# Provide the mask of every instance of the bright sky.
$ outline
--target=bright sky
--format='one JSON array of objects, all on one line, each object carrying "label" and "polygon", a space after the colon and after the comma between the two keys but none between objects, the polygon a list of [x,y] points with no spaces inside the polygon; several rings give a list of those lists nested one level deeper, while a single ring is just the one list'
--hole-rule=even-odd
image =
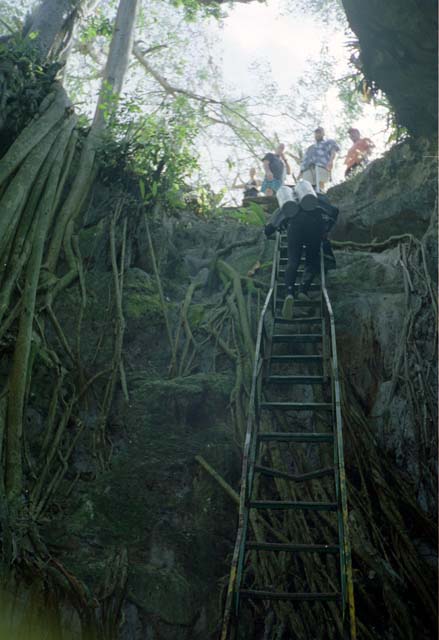
[{"label": "bright sky", "polygon": [[252,82],[247,69],[253,60],[260,58],[269,59],[273,72],[273,78],[283,89],[288,89],[292,81],[306,71],[306,58],[318,55],[321,41],[318,26],[307,16],[302,17],[300,23],[291,16],[281,15],[283,2],[276,0],[270,0],[269,5],[256,3],[236,5],[225,22],[224,34],[222,42],[224,50],[223,60],[225,73],[231,76],[234,82],[242,84],[243,88],[252,89]]},{"label": "bright sky", "polygon": [[[336,75],[341,78],[348,73],[348,61],[350,53],[345,44],[354,37],[341,27],[335,32],[315,17],[296,15],[287,10],[288,3],[284,0],[268,0],[267,4],[263,3],[237,4],[229,10],[223,28],[213,27],[219,31],[217,38],[218,56],[222,61],[224,77],[228,85],[233,87],[237,97],[257,94],[261,88],[254,66],[256,62],[265,70],[264,77],[277,83],[279,93],[293,95],[300,77],[312,71],[313,60],[318,60],[325,41],[330,43],[330,52],[337,60]],[[274,113],[264,120],[271,134],[275,131],[288,147],[298,141],[310,145],[313,141],[313,129],[295,122],[292,128],[292,121]],[[375,157],[385,150],[385,110],[365,104],[365,115],[354,122],[363,135],[372,138],[376,145]],[[325,128],[327,137],[335,137],[335,125],[339,125],[343,106],[337,95],[337,86],[327,93],[325,114],[322,122],[316,122],[315,126],[322,124]],[[337,139],[343,150],[337,161],[333,177],[335,183],[343,179],[343,157],[351,143],[346,133],[344,139]],[[227,158],[227,149],[216,148],[214,159]],[[249,166],[244,166],[240,175],[247,177]],[[213,181],[216,188],[222,186],[218,178]],[[289,132],[283,140],[282,131]],[[292,162],[294,172],[299,168]],[[239,199],[239,191],[234,194]],[[268,104],[266,111],[271,111]]]},{"label": "bright sky", "polygon": [[[228,16],[221,27],[214,19],[205,22],[208,39],[212,44],[211,50],[197,50],[196,38],[192,44],[195,49],[191,54],[190,46],[186,56],[190,61],[193,54],[192,75],[196,74],[200,59],[210,54],[220,67],[224,80],[218,82],[227,86],[227,94],[239,99],[245,96],[254,96],[261,105],[263,131],[272,139],[277,137],[286,144],[287,151],[295,152],[294,146],[298,145],[303,149],[313,142],[313,130],[318,124],[325,127],[327,137],[336,137],[341,149],[333,174],[334,182],[342,181],[344,172],[343,157],[351,144],[346,132],[336,133],[336,128],[344,124],[343,114],[344,108],[338,97],[338,88],[334,85],[325,96],[324,115],[316,122],[308,116],[308,121],[303,123],[303,113],[297,121],[297,109],[292,120],[292,110],[282,106],[285,116],[272,101],[273,91],[289,100],[298,95],[297,89],[301,78],[315,79],[315,65],[322,62],[322,48],[327,43],[330,56],[336,59],[336,78],[347,75],[350,52],[345,43],[355,37],[341,25],[336,28],[325,23],[321,15],[302,14],[297,3],[290,0],[268,0],[261,2],[254,1],[248,4],[236,3],[227,9]],[[208,181],[216,192],[232,182],[238,171],[245,180],[251,166],[256,166],[262,179],[262,163],[252,157],[250,152],[242,146],[237,150],[227,146],[227,130],[214,136],[219,127],[213,127],[207,131],[210,138],[200,143],[201,165],[204,169],[202,182]],[[375,157],[385,150],[385,109],[365,104],[363,116],[350,124],[355,124],[364,136],[370,137],[376,144]],[[155,20],[159,33],[173,9],[162,11],[160,0],[156,8],[159,12],[160,20]],[[95,107],[89,91],[85,103],[80,105],[85,112],[90,105],[91,113]],[[150,27],[143,37],[144,42],[155,42],[153,37],[161,37],[161,33],[153,35]],[[27,6],[36,0],[14,0],[14,5]],[[312,96],[305,104],[305,110],[312,114]],[[292,160],[292,170],[297,175],[299,166]],[[233,194],[239,202],[242,193],[233,190]],[[173,79],[177,86],[185,82],[178,77]],[[96,79],[93,90],[98,91],[99,83]],[[228,165],[228,159],[236,164],[231,169]],[[167,75],[168,71],[165,64],[161,72]],[[126,83],[128,88],[133,79]],[[175,65],[175,59],[168,63]],[[11,4],[13,0],[4,0]]]}]

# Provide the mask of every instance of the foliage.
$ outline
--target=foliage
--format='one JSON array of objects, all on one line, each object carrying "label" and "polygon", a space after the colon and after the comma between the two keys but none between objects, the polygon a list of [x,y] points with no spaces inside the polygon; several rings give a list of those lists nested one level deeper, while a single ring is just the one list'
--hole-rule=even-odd
[{"label": "foliage", "polygon": [[376,108],[377,107],[381,106],[385,108],[387,113],[386,118],[386,122],[387,144],[393,144],[401,142],[409,137],[409,131],[398,123],[395,111],[384,92],[375,88],[371,95],[371,100]]},{"label": "foliage", "polygon": [[1,5],[0,36],[6,36],[16,32],[21,32],[22,24],[29,9],[29,0],[2,0]]},{"label": "foliage", "polygon": [[408,135],[407,129],[398,124],[395,111],[384,92],[379,89],[374,81],[367,78],[363,70],[361,58],[361,50],[358,40],[353,40],[348,43],[348,48],[352,51],[349,62],[350,73],[337,82],[339,89],[339,96],[345,107],[344,120],[350,124],[353,120],[361,114],[362,106],[364,103],[373,104],[375,108],[382,107],[386,113],[386,120],[387,144],[397,143],[405,139]]},{"label": "foliage", "polygon": [[112,34],[112,24],[109,18],[103,15],[99,12],[90,16],[83,24],[79,36],[80,42],[84,43],[93,42],[97,37],[101,36],[109,38]]},{"label": "foliage", "polygon": [[337,21],[342,24],[346,21],[342,0],[294,0],[293,4],[290,0],[285,0],[285,11],[294,11],[295,13],[299,12],[306,15],[312,14],[316,15],[321,22],[326,24],[332,22]]},{"label": "foliage", "polygon": [[255,202],[251,202],[248,206],[239,208],[235,210],[230,210],[224,209],[219,211],[219,215],[225,215],[233,218],[244,224],[255,226],[264,226],[266,222],[266,215],[263,207]]},{"label": "foliage", "polygon": [[219,193],[215,193],[208,184],[201,184],[184,193],[182,201],[180,205],[190,210],[197,215],[201,217],[207,217],[215,214],[221,201],[224,197],[225,189],[221,189]]},{"label": "foliage", "polygon": [[193,151],[192,142],[197,132],[197,123],[187,115],[183,103],[180,101],[181,109],[166,109],[160,115],[154,114],[147,116],[140,115],[140,108],[136,101],[125,97],[114,110],[111,103],[107,103],[106,110],[107,127],[102,139],[98,155],[98,160],[103,180],[121,179],[124,172],[132,173],[142,178],[145,199],[164,203],[170,206],[179,207],[182,203],[181,192],[187,180],[198,167]]},{"label": "foliage", "polygon": [[209,17],[219,18],[221,15],[220,5],[212,0],[212,2],[201,2],[198,0],[170,0],[171,5],[178,8],[182,7],[184,9],[185,15],[188,20],[196,20],[199,14]]},{"label": "foliage", "polygon": [[363,79],[357,74],[353,74],[344,77],[338,80],[338,95],[344,106],[345,107],[344,116],[350,120],[353,120],[361,115],[362,106],[362,102],[364,99],[364,86]]}]

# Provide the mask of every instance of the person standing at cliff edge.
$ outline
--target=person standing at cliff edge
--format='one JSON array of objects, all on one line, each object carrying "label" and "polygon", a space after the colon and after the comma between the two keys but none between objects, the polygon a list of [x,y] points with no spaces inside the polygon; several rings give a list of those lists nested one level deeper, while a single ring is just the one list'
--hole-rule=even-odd
[{"label": "person standing at cliff edge", "polygon": [[261,192],[268,196],[274,195],[283,184],[285,173],[285,165],[279,156],[273,153],[267,153],[262,159],[265,175],[261,188]]},{"label": "person standing at cliff edge", "polygon": [[301,164],[301,170],[300,177],[310,182],[319,192],[323,191],[327,182],[331,180],[331,173],[336,153],[340,151],[340,147],[334,139],[325,139],[325,132],[323,128],[319,126],[314,130],[315,143],[307,149]]},{"label": "person standing at cliff edge", "polygon": [[256,177],[256,168],[252,167],[249,171],[249,179],[245,182],[237,184],[237,179],[240,177],[239,173],[235,178],[231,189],[244,189],[243,198],[248,198],[257,197],[259,194],[258,186],[259,187],[261,183]]},{"label": "person standing at cliff edge", "polygon": [[348,151],[345,160],[346,168],[345,173],[345,177],[347,177],[354,172],[357,168],[364,167],[368,162],[371,154],[375,146],[373,142],[368,138],[362,138],[359,129],[351,127],[348,132],[353,144]]},{"label": "person standing at cliff edge", "polygon": [[291,169],[287,159],[286,160],[285,151],[285,144],[281,143],[276,147],[275,154],[281,160],[284,166],[284,168],[282,182],[284,184],[288,175],[291,175]]}]

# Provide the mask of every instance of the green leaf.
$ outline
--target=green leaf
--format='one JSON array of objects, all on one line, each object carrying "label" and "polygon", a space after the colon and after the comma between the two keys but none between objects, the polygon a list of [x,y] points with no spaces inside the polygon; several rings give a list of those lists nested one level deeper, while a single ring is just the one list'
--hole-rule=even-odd
[{"label": "green leaf", "polygon": [[145,198],[145,185],[143,180],[141,178],[139,181],[139,187],[142,199],[143,201]]}]

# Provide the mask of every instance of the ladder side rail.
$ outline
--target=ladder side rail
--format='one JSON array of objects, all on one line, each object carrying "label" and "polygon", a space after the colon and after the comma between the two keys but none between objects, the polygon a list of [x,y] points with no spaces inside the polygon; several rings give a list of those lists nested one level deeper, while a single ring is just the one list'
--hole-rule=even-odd
[{"label": "ladder side rail", "polygon": [[323,252],[321,252],[321,276],[322,292],[325,312],[328,317],[330,336],[330,357],[332,373],[331,382],[336,432],[335,445],[335,460],[337,472],[336,479],[338,498],[341,509],[341,516],[339,529],[340,537],[340,556],[341,582],[343,598],[343,616],[346,616],[346,601],[348,608],[350,631],[350,640],[356,640],[356,623],[351,554],[349,535],[349,530],[347,500],[347,486],[344,457],[342,412],[341,411],[341,396],[337,352],[335,324],[334,315],[326,284]]},{"label": "ladder side rail", "polygon": [[277,230],[275,238],[275,244],[273,254],[272,268],[270,282],[270,289],[273,289],[273,294],[271,298],[271,309],[273,317],[276,315],[277,289],[277,277],[280,265],[280,242],[281,234]]},{"label": "ladder side rail", "polygon": [[[246,497],[248,501],[250,500],[253,486],[254,470],[257,448],[257,434],[259,429],[260,403],[260,377],[263,373],[264,339],[269,340],[266,330],[265,323],[266,316],[272,302],[276,283],[276,279],[278,268],[278,252],[280,241],[280,233],[277,231],[275,242],[271,275],[270,280],[270,286],[261,313],[258,325],[255,350],[255,358],[252,377],[252,383],[249,404],[246,440],[249,433],[249,446],[250,458],[247,467],[247,476],[246,480],[247,490]],[[244,467],[242,478],[244,481]]]},{"label": "ladder side rail", "polygon": [[[325,284],[324,275],[324,260],[322,247],[320,247],[320,260],[321,282],[321,294],[320,307],[322,340],[323,372],[324,381],[327,382],[331,379],[331,358],[330,335],[330,329],[328,325],[328,320],[326,312],[325,314],[326,308],[324,293]],[[332,390],[332,384],[331,386],[331,392]]]},{"label": "ladder side rail", "polygon": [[220,640],[230,640],[232,620],[239,607],[239,598],[233,596],[238,595],[244,560],[246,532],[249,518],[248,503],[250,499],[254,473],[254,464],[256,452],[256,438],[258,426],[257,413],[255,409],[258,378],[263,369],[261,365],[261,354],[265,328],[264,324],[267,311],[272,303],[278,267],[278,253],[280,234],[276,233],[275,245],[273,255],[273,262],[269,289],[261,313],[259,321],[255,349],[255,356],[253,370],[251,391],[249,401],[249,408],[244,446],[241,480],[239,512],[238,517],[238,529],[232,559],[222,626],[221,629]]}]

